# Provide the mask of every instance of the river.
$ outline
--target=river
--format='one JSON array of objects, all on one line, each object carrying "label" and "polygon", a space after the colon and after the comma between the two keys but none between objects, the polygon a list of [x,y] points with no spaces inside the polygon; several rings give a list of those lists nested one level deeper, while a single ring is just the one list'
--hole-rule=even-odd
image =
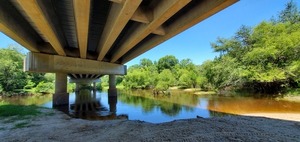
[{"label": "river", "polygon": [[[194,95],[190,93],[181,91],[172,91],[170,95],[164,95],[162,94],[154,96],[151,91],[144,91],[140,90],[136,91],[119,91],[118,98],[109,98],[107,92],[100,92],[85,90],[78,93],[70,93],[69,102],[70,106],[59,109],[74,117],[96,120],[101,119],[117,119],[126,117],[130,120],[137,120],[155,123],[167,122],[175,120],[200,117],[207,118],[226,115],[239,114],[264,113],[283,113],[300,114],[300,103],[269,98],[256,97],[230,96],[204,95]],[[19,96],[17,97],[1,98],[6,102],[13,104],[24,105],[35,105],[52,108],[52,95],[36,95],[32,96]]]}]

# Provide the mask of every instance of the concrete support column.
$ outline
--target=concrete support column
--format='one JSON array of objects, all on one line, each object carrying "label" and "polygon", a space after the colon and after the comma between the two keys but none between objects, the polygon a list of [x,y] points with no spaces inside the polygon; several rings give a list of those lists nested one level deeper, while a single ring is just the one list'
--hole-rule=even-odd
[{"label": "concrete support column", "polygon": [[115,113],[116,113],[117,109],[116,105],[117,103],[117,96],[108,96],[109,110],[110,112]]},{"label": "concrete support column", "polygon": [[80,88],[80,87],[79,83],[75,83],[76,86],[75,91],[76,92],[78,92]]},{"label": "concrete support column", "polygon": [[94,90],[98,89],[96,87],[96,82],[93,82],[93,90]]},{"label": "concrete support column", "polygon": [[108,96],[108,100],[110,112],[115,113],[116,113],[117,96],[116,82],[115,75],[109,75],[109,83]]},{"label": "concrete support column", "polygon": [[109,75],[109,84],[108,95],[111,96],[117,96],[116,82],[115,75]]},{"label": "concrete support column", "polygon": [[93,96],[96,100],[96,90],[93,90]]},{"label": "concrete support column", "polygon": [[68,105],[69,103],[69,94],[67,92],[67,74],[63,73],[56,73],[55,84],[55,93],[53,95],[53,106],[55,106]]}]

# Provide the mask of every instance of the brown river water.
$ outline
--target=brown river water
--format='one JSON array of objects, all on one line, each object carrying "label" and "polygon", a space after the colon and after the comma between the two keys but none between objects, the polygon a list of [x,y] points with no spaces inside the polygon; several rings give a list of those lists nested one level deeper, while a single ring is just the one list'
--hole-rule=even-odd
[{"label": "brown river water", "polygon": [[[113,116],[126,115],[131,120],[138,120],[156,123],[166,122],[181,119],[201,117],[207,118],[235,114],[267,113],[283,113],[300,114],[300,102],[296,102],[260,97],[245,97],[237,95],[233,96],[202,95],[193,95],[193,94],[181,91],[172,91],[170,95],[152,95],[151,91],[119,91],[117,99],[113,105],[110,102],[107,92],[95,92],[86,90],[79,93],[70,93],[70,104],[67,109],[70,115],[78,114],[78,110],[75,109],[77,105],[89,102],[95,105],[95,107],[85,107],[89,112],[93,112],[93,115],[97,115],[102,116],[114,114]],[[52,95],[36,95],[34,96],[25,96],[2,98],[1,100],[12,104],[25,105],[35,105],[52,108]],[[81,117],[85,119],[89,117]]]}]

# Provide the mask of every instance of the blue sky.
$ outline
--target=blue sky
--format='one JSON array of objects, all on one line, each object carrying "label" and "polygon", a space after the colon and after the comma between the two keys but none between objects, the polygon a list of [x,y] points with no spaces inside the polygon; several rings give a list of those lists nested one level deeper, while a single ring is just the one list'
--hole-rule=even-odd
[{"label": "blue sky", "polygon": [[[140,59],[145,58],[151,59],[152,61],[157,60],[162,57],[168,55],[172,55],[176,56],[179,60],[189,58],[196,64],[201,64],[204,60],[212,59],[219,54],[214,53],[209,43],[216,41],[217,37],[222,37],[227,38],[233,36],[236,31],[243,25],[250,26],[254,26],[258,24],[264,20],[269,20],[273,16],[277,16],[279,12],[285,8],[285,4],[291,0],[240,0],[240,1],[231,6],[224,10],[214,15],[192,27],[180,34],[159,45],[156,47],[127,63],[128,66],[139,63]],[[0,47],[6,47],[11,44],[18,44],[6,36],[0,32]],[[297,4],[300,8],[300,1],[294,0]]]}]

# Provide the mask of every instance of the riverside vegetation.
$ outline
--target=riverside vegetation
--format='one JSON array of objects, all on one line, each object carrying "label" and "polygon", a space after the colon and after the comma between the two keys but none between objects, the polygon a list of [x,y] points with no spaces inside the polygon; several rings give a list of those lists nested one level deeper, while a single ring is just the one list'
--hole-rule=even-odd
[{"label": "riverside vegetation", "polygon": [[[163,57],[157,61],[152,61],[149,59],[142,59],[139,64],[129,67],[127,76],[117,76],[117,85],[129,89],[153,89],[155,93],[166,92],[170,87],[177,86],[184,88],[200,88],[205,91],[210,90],[222,93],[229,91],[243,91],[253,93],[282,94],[298,95],[300,91],[300,13],[295,3],[291,0],[286,6],[286,8],[275,17],[268,21],[264,21],[254,27],[242,26],[231,38],[218,38],[215,42],[211,43],[212,48],[219,54],[215,59],[206,61],[201,65],[196,65],[189,59],[178,60],[175,56],[169,55]],[[2,95],[22,94],[27,92],[36,93],[53,93],[54,87],[54,74],[46,73],[31,73],[23,72],[23,59],[25,56],[17,47],[11,46],[5,49],[0,49],[0,91]],[[101,83],[97,84],[98,88],[108,87],[108,77],[104,76]],[[68,84],[68,91],[74,90],[74,84]]]},{"label": "riverside vegetation", "polygon": [[[23,60],[25,56],[17,46],[10,46],[7,48],[1,48],[0,51],[0,63],[1,61],[0,68],[0,95],[9,96],[15,95],[36,93],[40,94],[47,93],[53,93],[54,91],[54,87],[55,75],[51,73],[34,73],[24,72],[23,69]],[[74,84],[68,84],[68,90],[69,92],[73,90],[75,88]]]}]

